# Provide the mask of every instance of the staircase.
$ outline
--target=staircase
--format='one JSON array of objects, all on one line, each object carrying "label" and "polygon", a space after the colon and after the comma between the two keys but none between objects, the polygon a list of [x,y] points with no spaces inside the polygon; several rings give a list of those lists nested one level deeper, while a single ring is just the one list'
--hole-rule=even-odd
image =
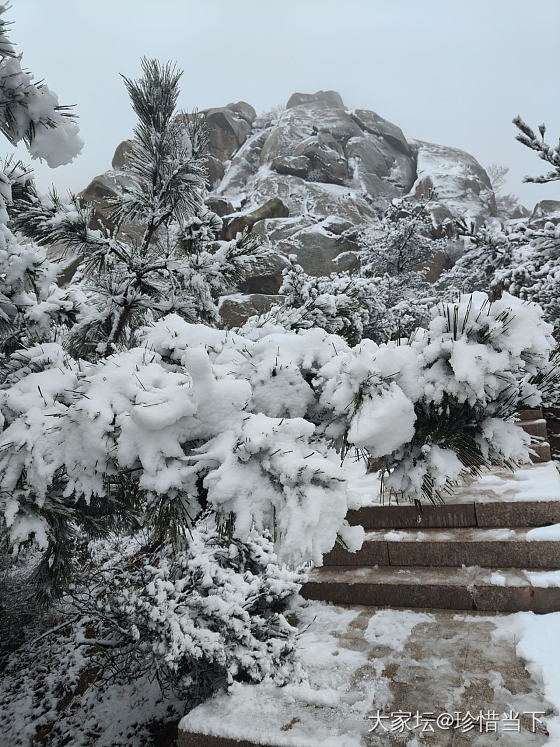
[{"label": "staircase", "polygon": [[[560,530],[557,539],[532,539],[529,533],[532,528],[560,523],[560,502],[553,501],[531,502],[460,504],[438,507],[428,506],[420,516],[414,506],[383,506],[362,508],[349,514],[350,523],[363,525],[367,533],[362,549],[356,553],[350,553],[338,546],[326,557],[322,568],[314,570],[302,591],[306,598],[344,604],[511,612],[525,610],[543,613],[560,610]],[[550,570],[556,570],[557,579],[551,578]]]},{"label": "staircase", "polygon": [[[441,506],[424,506],[420,514],[413,505],[377,505],[349,512],[349,523],[363,525],[366,535],[362,550],[351,554],[338,545],[325,558],[323,567],[313,571],[301,594],[307,598],[344,604],[502,612],[529,610],[540,613],[560,611],[560,527],[557,535],[535,534],[532,529],[560,523],[560,501],[535,501],[457,502]],[[550,460],[550,448],[546,438],[546,423],[539,409],[521,412],[519,426],[532,435],[533,462],[544,462]]]}]

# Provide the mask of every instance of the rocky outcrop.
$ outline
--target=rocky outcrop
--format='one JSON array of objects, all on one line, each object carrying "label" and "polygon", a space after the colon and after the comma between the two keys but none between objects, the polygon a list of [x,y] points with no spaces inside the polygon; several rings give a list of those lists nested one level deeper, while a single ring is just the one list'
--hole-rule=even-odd
[{"label": "rocky outcrop", "polygon": [[[258,116],[251,105],[242,101],[202,111],[209,129],[208,181],[209,191],[205,204],[223,218],[223,238],[230,239],[245,228],[254,232],[274,248],[273,259],[257,268],[240,289],[256,300],[246,304],[230,299],[225,307],[229,320],[242,318],[241,308],[250,308],[277,293],[287,255],[294,253],[307,274],[320,275],[356,266],[355,246],[347,237],[353,227],[376,219],[376,207],[384,200],[405,196],[421,201],[435,191],[429,207],[442,235],[453,234],[453,218],[469,216],[478,223],[496,214],[495,198],[487,173],[471,155],[454,148],[408,139],[400,127],[368,109],[349,110],[335,90],[292,94],[285,108]],[[95,178],[81,196],[92,203],[101,219],[108,221],[107,200],[126,176],[126,155],[131,145],[125,140],[115,151],[113,171]],[[447,260],[442,255],[434,264],[433,273],[436,277]],[[559,212],[542,203],[543,220]]]}]

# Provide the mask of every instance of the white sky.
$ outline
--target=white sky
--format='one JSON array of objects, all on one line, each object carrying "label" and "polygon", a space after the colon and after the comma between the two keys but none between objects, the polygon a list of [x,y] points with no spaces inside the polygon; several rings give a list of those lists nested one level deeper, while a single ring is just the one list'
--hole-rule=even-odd
[{"label": "white sky", "polygon": [[293,91],[339,90],[347,106],[370,109],[399,125],[406,135],[470,151],[485,167],[493,161],[510,167],[509,190],[516,192],[529,207],[540,199],[560,199],[560,181],[545,185],[521,184],[522,175],[543,173],[547,168],[534,154],[515,141],[511,119],[518,113],[535,129],[542,120],[549,126],[549,143],[560,136],[560,100],[557,81],[560,68],[560,0],[275,0],[14,0],[8,17],[15,22],[10,35],[24,55],[24,65],[57,92],[62,104],[76,104],[85,149],[73,164],[53,171],[39,164],[36,169],[40,188],[81,189],[97,174],[109,168],[115,146],[130,135],[134,120],[118,72],[137,77],[141,55],[176,60],[183,70],[181,106],[186,109],[225,105],[229,101],[246,100],[260,111],[285,102]]}]

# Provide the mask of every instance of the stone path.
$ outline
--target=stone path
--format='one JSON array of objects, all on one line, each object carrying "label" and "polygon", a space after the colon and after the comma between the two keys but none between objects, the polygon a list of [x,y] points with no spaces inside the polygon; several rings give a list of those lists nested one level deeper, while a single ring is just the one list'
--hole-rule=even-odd
[{"label": "stone path", "polygon": [[[453,747],[488,747],[495,745],[530,747],[547,744],[546,722],[553,709],[544,697],[542,683],[530,674],[515,653],[517,640],[506,624],[514,616],[427,610],[383,610],[361,606],[330,606],[313,603],[301,610],[304,623],[311,614],[318,629],[332,627],[329,633],[304,633],[321,655],[312,652],[307,664],[316,697],[290,689],[245,685],[232,696],[222,696],[197,708],[183,720],[179,747],[253,747],[258,744],[273,747],[320,747],[324,745],[367,747],[390,745]],[[457,721],[454,728],[430,722],[433,732],[426,730],[427,719],[447,713]],[[496,712],[495,720],[476,721],[470,730],[467,711],[477,720],[480,713]],[[412,714],[401,731],[395,725],[395,713]],[[376,721],[368,719],[379,711],[384,725],[370,731]],[[335,703],[328,702],[331,687],[339,696]],[[421,715],[419,728],[412,728],[417,711]],[[515,717],[508,723],[503,714],[511,716]]]}]

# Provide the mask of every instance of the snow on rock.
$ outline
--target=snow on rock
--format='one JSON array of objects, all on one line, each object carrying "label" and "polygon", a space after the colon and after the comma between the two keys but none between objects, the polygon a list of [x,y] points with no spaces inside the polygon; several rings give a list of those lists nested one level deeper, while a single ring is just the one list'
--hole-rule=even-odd
[{"label": "snow on rock", "polygon": [[425,198],[432,188],[436,191],[435,203],[431,209],[436,215],[446,212],[450,216],[474,219],[480,225],[487,217],[496,215],[496,203],[490,180],[486,172],[473,156],[461,150],[417,140],[410,142],[417,155],[416,180],[411,189],[411,194],[419,198]]},{"label": "snow on rock", "polygon": [[[350,247],[341,245],[336,234],[316,226],[336,215],[347,227],[358,226],[375,218],[373,202],[379,198],[388,199],[408,195],[422,199],[432,185],[438,193],[433,212],[437,221],[454,216],[472,216],[478,221],[495,214],[495,200],[487,174],[472,156],[457,149],[416,141],[408,141],[400,128],[375,112],[363,109],[349,110],[335,91],[320,91],[314,94],[294,93],[284,111],[273,112],[254,118],[252,107],[242,102],[204,111],[210,126],[213,195],[233,205],[242,214],[254,211],[271,199],[278,198],[288,207],[290,217],[271,221],[259,221],[254,228],[267,242],[285,254],[297,253],[298,261],[310,275],[326,275],[337,269],[335,258]],[[102,204],[109,196],[88,188],[84,194],[102,214],[107,214]],[[96,178],[101,191],[112,186],[103,176]],[[119,169],[127,168],[123,158],[118,157]]]}]

